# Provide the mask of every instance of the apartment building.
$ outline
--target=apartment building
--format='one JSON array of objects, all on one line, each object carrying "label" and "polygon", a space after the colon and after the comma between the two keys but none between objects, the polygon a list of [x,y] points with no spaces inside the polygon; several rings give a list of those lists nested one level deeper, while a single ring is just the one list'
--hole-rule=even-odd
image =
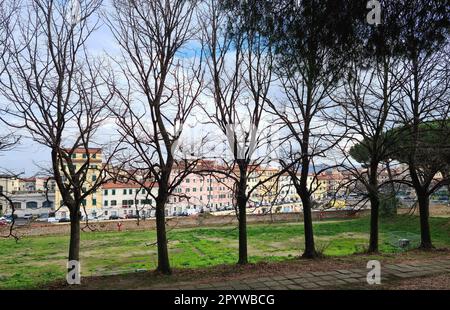
[{"label": "apartment building", "polygon": [[208,175],[204,175],[192,174],[185,178],[182,183],[178,186],[170,199],[171,208],[169,210],[169,215],[176,215],[183,212],[192,213],[196,213],[204,211],[214,211],[228,208],[233,206],[233,189],[234,181],[230,178],[225,177],[223,174],[215,173]]},{"label": "apartment building", "polygon": [[[35,217],[38,217],[42,215],[48,215],[54,212],[54,192],[50,192],[46,195],[44,192],[18,192],[8,197],[12,200],[14,208],[14,214],[19,217],[26,215],[31,215]],[[8,203],[4,210],[4,214],[10,215],[12,213],[12,209]]]},{"label": "apartment building", "polygon": [[50,192],[54,192],[56,187],[56,184],[53,178],[41,176],[41,177],[22,178],[18,181],[20,181],[20,192],[44,192],[47,190]]},{"label": "apartment building", "polygon": [[[97,215],[106,217],[113,216],[125,217],[138,216],[153,217],[155,209],[156,203],[153,197],[157,196],[158,186],[156,183],[146,183],[145,188],[140,184],[133,182],[111,182],[105,183],[102,187],[102,194],[103,200],[101,213]],[[151,193],[148,192],[147,188],[151,188]]]},{"label": "apartment building", "polygon": [[[20,189],[20,182],[19,180],[16,176],[4,174],[0,176],[0,192],[1,194],[9,196],[19,191]],[[7,212],[8,206],[8,201],[4,198],[0,196],[0,214],[3,214]]]},{"label": "apartment building", "polygon": [[[89,166],[86,175],[85,187],[82,189],[87,190],[94,185],[99,177],[102,169],[103,161],[101,148],[91,148],[87,149],[81,148],[74,150],[72,157],[72,162],[75,170],[80,169],[87,161],[89,158]],[[102,210],[102,189],[98,189],[87,197],[82,203],[87,214],[94,217]],[[60,208],[56,215],[57,217],[64,218],[69,218],[69,210],[64,204],[58,186],[55,189],[55,208]],[[68,169],[67,163],[62,169]]]}]

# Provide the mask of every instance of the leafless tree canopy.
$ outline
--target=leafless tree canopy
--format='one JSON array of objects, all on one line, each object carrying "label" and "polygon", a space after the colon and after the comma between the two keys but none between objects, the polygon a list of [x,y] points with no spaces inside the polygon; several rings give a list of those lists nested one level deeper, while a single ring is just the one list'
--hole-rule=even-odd
[{"label": "leafless tree canopy", "polygon": [[[214,172],[232,180],[235,184],[233,190],[239,224],[239,263],[243,264],[247,263],[246,214],[254,192],[258,188],[266,187],[266,192],[271,192],[274,181],[281,173],[265,178],[261,178],[262,167],[270,164],[275,154],[272,153],[271,144],[275,138],[275,127],[271,126],[268,116],[264,109],[269,97],[269,93],[273,80],[273,49],[270,43],[255,29],[248,27],[248,20],[242,16],[235,16],[223,9],[221,1],[211,0],[203,3],[198,19],[201,26],[201,40],[206,70],[206,87],[203,108],[205,124],[211,124],[220,130],[220,134],[216,135],[216,139],[227,145],[225,153],[230,155],[221,154],[221,164],[224,169]],[[255,184],[248,182],[252,177],[260,181]],[[253,205],[259,204],[264,197],[258,197]]]},{"label": "leafless tree canopy", "polygon": [[[97,12],[101,4],[99,0],[80,1],[80,12],[72,12],[69,3],[58,1],[32,1],[22,5],[15,29],[6,46],[6,54],[2,59],[5,70],[1,80],[1,92],[7,104],[0,107],[0,120],[23,135],[30,135],[33,140],[48,147],[51,152],[52,172],[63,199],[63,204],[69,208],[74,231],[78,231],[78,235],[74,232],[71,239],[77,239],[74,243],[79,243],[79,220],[81,216],[80,205],[85,198],[94,192],[103,181],[103,166],[98,167],[99,178],[90,187],[85,185],[92,180],[86,180],[91,164],[89,159],[79,167],[73,162],[73,154],[82,150],[85,154],[89,154],[89,149],[95,146],[94,138],[97,131],[108,116],[106,106],[111,102],[113,95],[107,91],[104,74],[102,68],[105,64],[90,57],[86,48],[86,41],[97,28],[98,22]],[[78,245],[73,246],[71,241],[69,258],[78,259]]]},{"label": "leafless tree canopy", "polygon": [[113,1],[114,12],[108,19],[108,24],[117,42],[121,46],[122,59],[116,62],[118,77],[123,83],[124,87],[113,87],[112,91],[117,94],[120,102],[113,110],[120,135],[127,150],[118,161],[126,159],[128,163],[125,174],[127,178],[139,183],[156,200],[156,208],[158,247],[158,270],[170,274],[165,227],[165,207],[169,197],[183,180],[197,164],[198,158],[192,161],[186,156],[179,156],[180,137],[187,124],[188,118],[197,103],[203,87],[203,72],[198,57],[185,57],[186,46],[192,39],[197,30],[194,21],[197,1],[176,0],[172,1]]}]

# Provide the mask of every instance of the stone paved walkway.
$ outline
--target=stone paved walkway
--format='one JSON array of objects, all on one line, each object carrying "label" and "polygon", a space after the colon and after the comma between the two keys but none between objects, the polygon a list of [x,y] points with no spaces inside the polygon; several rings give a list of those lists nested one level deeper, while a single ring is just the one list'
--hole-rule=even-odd
[{"label": "stone paved walkway", "polygon": [[[243,279],[226,282],[221,282],[198,284],[184,282],[180,282],[168,287],[158,287],[158,289],[193,290],[294,290],[317,289],[344,288],[356,287],[367,284],[366,279],[369,269],[358,269],[340,270],[321,272],[306,272],[298,274],[280,275],[267,277]],[[416,278],[446,273],[450,273],[450,259],[448,260],[436,260],[431,263],[413,263],[381,265],[381,284],[394,280],[410,278]]]}]

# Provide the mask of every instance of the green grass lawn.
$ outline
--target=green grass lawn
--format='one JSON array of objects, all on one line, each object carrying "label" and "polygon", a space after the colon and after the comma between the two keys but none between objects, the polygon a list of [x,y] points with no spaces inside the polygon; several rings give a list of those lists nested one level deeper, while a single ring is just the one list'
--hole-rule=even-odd
[{"label": "green grass lawn", "polygon": [[[59,279],[64,279],[68,241],[68,236],[23,237],[17,244],[13,239],[0,239],[0,288],[32,288]],[[156,265],[156,248],[154,244],[156,236],[155,231],[132,231],[128,232],[96,232],[82,233],[81,252],[82,274],[85,276],[107,274],[113,272],[131,272],[137,269],[153,269]],[[168,232],[170,257],[172,266],[179,268],[187,267],[191,268],[233,263],[237,262],[237,229],[233,227],[216,228],[175,229]],[[300,255],[303,248],[303,224],[269,224],[248,226],[249,257],[251,262],[284,260]],[[364,251],[368,240],[369,218],[352,220],[332,220],[315,223],[314,227],[316,239],[317,248],[329,256],[343,256]],[[409,238],[413,246],[417,245],[420,237],[418,217],[398,216],[394,219],[382,219],[380,229],[380,250],[389,253],[400,251],[396,246],[396,241],[400,238]],[[450,247],[450,218],[430,218],[434,246]]]}]

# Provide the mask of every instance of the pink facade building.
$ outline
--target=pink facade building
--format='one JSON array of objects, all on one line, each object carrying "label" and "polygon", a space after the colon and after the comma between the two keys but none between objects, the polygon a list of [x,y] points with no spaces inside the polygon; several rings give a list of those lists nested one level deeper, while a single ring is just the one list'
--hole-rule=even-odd
[{"label": "pink facade building", "polygon": [[[171,207],[168,215],[176,215],[185,212],[189,214],[205,211],[213,211],[229,209],[233,208],[233,191],[234,181],[230,178],[226,178],[222,173],[213,173],[208,175],[200,174],[191,174],[183,180],[181,184],[176,189],[170,199],[169,203]],[[215,169],[219,169],[217,166]]]}]

